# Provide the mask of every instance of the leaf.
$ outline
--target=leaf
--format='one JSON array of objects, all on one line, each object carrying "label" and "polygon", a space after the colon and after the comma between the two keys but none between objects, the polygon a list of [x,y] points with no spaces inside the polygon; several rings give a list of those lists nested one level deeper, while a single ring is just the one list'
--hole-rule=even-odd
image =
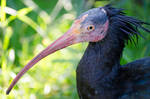
[{"label": "leaf", "polygon": [[24,8],[18,11],[17,12],[17,16],[24,16],[33,10],[31,9],[33,8]]},{"label": "leaf", "polygon": [[30,17],[26,16],[19,15],[18,17],[17,15],[17,18],[30,26],[36,31],[38,32],[36,33],[38,33],[43,37],[45,37],[44,31],[43,30],[37,23],[33,21]]},{"label": "leaf", "polygon": [[4,10],[6,6],[6,0],[1,0],[1,5],[0,18],[2,22],[4,22],[6,18],[6,14]]},{"label": "leaf", "polygon": [[3,50],[6,51],[8,47],[11,35],[12,35],[12,28],[11,27],[7,27],[4,39],[3,46]]}]

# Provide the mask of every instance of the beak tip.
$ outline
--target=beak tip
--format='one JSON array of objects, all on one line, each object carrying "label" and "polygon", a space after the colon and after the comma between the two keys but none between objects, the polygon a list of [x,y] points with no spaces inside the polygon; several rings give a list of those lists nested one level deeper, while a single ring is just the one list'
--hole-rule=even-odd
[{"label": "beak tip", "polygon": [[9,95],[10,91],[10,90],[7,89],[6,94],[7,95]]},{"label": "beak tip", "polygon": [[71,35],[69,31],[67,32],[62,36],[59,38],[45,49],[34,58],[20,71],[15,78],[11,83],[9,87],[6,91],[6,95],[10,95],[9,94],[14,86],[18,81],[24,74],[25,73],[33,66],[39,61],[50,54],[51,54],[57,51],[58,50],[59,50],[73,44],[74,44],[76,43],[72,41],[75,39],[76,35],[74,34]]}]

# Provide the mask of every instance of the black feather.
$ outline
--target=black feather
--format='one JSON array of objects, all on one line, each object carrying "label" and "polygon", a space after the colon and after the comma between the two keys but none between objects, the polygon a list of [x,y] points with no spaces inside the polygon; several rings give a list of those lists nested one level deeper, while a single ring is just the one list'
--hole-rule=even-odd
[{"label": "black feather", "polygon": [[120,64],[120,59],[122,55],[123,50],[126,42],[127,44],[129,39],[132,43],[136,43],[133,38],[135,35],[137,39],[142,36],[141,32],[139,30],[143,29],[144,31],[149,32],[150,32],[150,30],[144,27],[143,25],[150,25],[150,24],[134,18],[125,15],[123,11],[123,9],[119,9],[111,7],[111,5],[106,5],[108,6],[103,7],[106,11],[109,18],[109,29],[108,27],[106,38],[105,36],[103,40],[96,42],[90,42],[77,68],[77,87],[80,99],[150,99],[150,58],[147,58],[135,61],[126,65],[122,66]]},{"label": "black feather", "polygon": [[[143,25],[150,25],[150,23],[147,23],[132,17],[128,16],[127,17],[123,11],[124,9],[113,8],[111,5],[107,5],[103,8],[106,10],[109,17],[110,23],[113,28],[116,27],[115,29],[118,29],[115,31],[122,31],[119,33],[123,33],[119,35],[124,37],[121,37],[125,40],[129,40],[134,42],[133,37],[134,36],[136,36],[138,42],[138,35],[143,38],[145,38],[140,32],[139,30],[143,29],[145,31],[150,33],[150,30],[144,27]],[[114,25],[115,22],[115,27]],[[130,40],[131,39],[133,40]]]}]

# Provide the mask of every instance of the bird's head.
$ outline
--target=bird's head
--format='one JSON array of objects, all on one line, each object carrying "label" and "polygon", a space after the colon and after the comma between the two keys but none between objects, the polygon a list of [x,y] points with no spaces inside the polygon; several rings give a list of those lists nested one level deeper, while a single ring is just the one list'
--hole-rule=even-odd
[{"label": "bird's head", "polygon": [[67,35],[71,35],[73,36],[72,43],[87,42],[95,42],[99,41],[104,38],[107,33],[109,23],[106,11],[102,8],[95,8],[93,9],[92,9],[82,14],[76,19],[72,25],[72,26],[67,33]]},{"label": "bird's head", "polygon": [[[122,30],[126,30],[122,32],[128,34],[125,32],[132,32],[132,33],[136,32],[135,28],[131,27],[133,26],[129,24],[133,22],[134,23],[136,23],[132,25],[138,26],[137,25],[141,26],[142,23],[140,23],[141,21],[136,20],[132,18],[124,16],[123,14],[121,9],[116,9],[109,6],[104,6],[106,7],[95,8],[88,11],[80,15],[73,23],[71,27],[66,33],[51,44],[36,56],[20,71],[11,84],[8,89],[6,93],[9,94],[9,93],[13,87],[24,73],[32,67],[32,66],[45,57],[61,49],[71,45],[74,44],[82,42],[99,42],[103,39],[104,39],[108,32],[108,29],[113,25],[119,28],[115,28],[120,30],[121,31],[121,26],[122,28]],[[113,23],[114,21],[114,25]],[[119,23],[119,27],[118,25]],[[125,26],[124,28],[123,26]]]}]

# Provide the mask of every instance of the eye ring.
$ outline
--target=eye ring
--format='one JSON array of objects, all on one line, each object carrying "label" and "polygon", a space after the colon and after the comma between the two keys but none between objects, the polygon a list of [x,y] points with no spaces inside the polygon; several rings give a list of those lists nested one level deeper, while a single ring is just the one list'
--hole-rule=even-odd
[{"label": "eye ring", "polygon": [[95,28],[95,26],[93,25],[89,25],[87,28],[88,31],[93,31]]}]

